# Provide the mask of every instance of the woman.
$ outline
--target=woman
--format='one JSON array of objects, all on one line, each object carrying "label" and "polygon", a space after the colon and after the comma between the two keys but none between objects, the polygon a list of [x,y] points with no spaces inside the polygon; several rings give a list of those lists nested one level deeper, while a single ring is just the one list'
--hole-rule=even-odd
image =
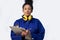
[{"label": "woman", "polygon": [[[33,1],[32,0],[25,0],[25,2],[22,8],[23,9],[23,12],[24,13],[21,19],[21,18],[15,21],[14,26],[19,25],[19,27],[25,28],[26,29],[26,31],[22,31],[21,34],[18,34],[19,33],[15,34],[13,31],[11,31],[11,38],[12,40],[27,40],[25,38],[26,35],[28,34],[29,31],[31,32],[31,37],[32,37],[32,40],[43,40],[44,37],[45,30],[42,24],[41,24],[41,22],[37,19],[36,18],[33,18],[33,16],[31,14],[33,12]],[[17,34],[18,34],[18,35]]]}]

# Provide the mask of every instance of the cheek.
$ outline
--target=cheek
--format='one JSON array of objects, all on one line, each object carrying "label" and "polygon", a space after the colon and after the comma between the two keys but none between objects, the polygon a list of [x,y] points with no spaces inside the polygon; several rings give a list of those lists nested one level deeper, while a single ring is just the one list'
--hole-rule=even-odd
[{"label": "cheek", "polygon": [[24,13],[26,13],[26,10],[23,10]]},{"label": "cheek", "polygon": [[31,10],[28,11],[31,13]]},{"label": "cheek", "polygon": [[26,10],[23,11],[26,12]]}]

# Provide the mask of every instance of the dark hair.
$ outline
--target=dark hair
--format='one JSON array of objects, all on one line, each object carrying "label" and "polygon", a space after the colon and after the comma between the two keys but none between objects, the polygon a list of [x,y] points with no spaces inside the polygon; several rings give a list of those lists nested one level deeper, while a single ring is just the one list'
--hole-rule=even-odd
[{"label": "dark hair", "polygon": [[22,7],[24,10],[24,6],[28,4],[29,5],[30,5],[32,10],[30,11],[33,11],[33,0],[25,0],[25,2]]}]

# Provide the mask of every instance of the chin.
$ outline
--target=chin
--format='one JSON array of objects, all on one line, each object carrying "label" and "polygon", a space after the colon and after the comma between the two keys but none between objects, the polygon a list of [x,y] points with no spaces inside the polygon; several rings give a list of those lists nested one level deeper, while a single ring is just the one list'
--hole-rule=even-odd
[{"label": "chin", "polygon": [[26,16],[29,16],[31,14],[26,14]]},{"label": "chin", "polygon": [[25,16],[30,16],[28,14]]}]

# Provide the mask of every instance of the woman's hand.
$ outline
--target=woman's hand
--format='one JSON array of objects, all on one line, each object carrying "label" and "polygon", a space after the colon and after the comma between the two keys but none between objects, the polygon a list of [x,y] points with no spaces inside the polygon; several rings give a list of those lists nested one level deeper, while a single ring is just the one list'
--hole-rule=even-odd
[{"label": "woman's hand", "polygon": [[26,36],[27,35],[29,31],[27,29],[26,31],[22,31],[21,35],[24,36]]}]

